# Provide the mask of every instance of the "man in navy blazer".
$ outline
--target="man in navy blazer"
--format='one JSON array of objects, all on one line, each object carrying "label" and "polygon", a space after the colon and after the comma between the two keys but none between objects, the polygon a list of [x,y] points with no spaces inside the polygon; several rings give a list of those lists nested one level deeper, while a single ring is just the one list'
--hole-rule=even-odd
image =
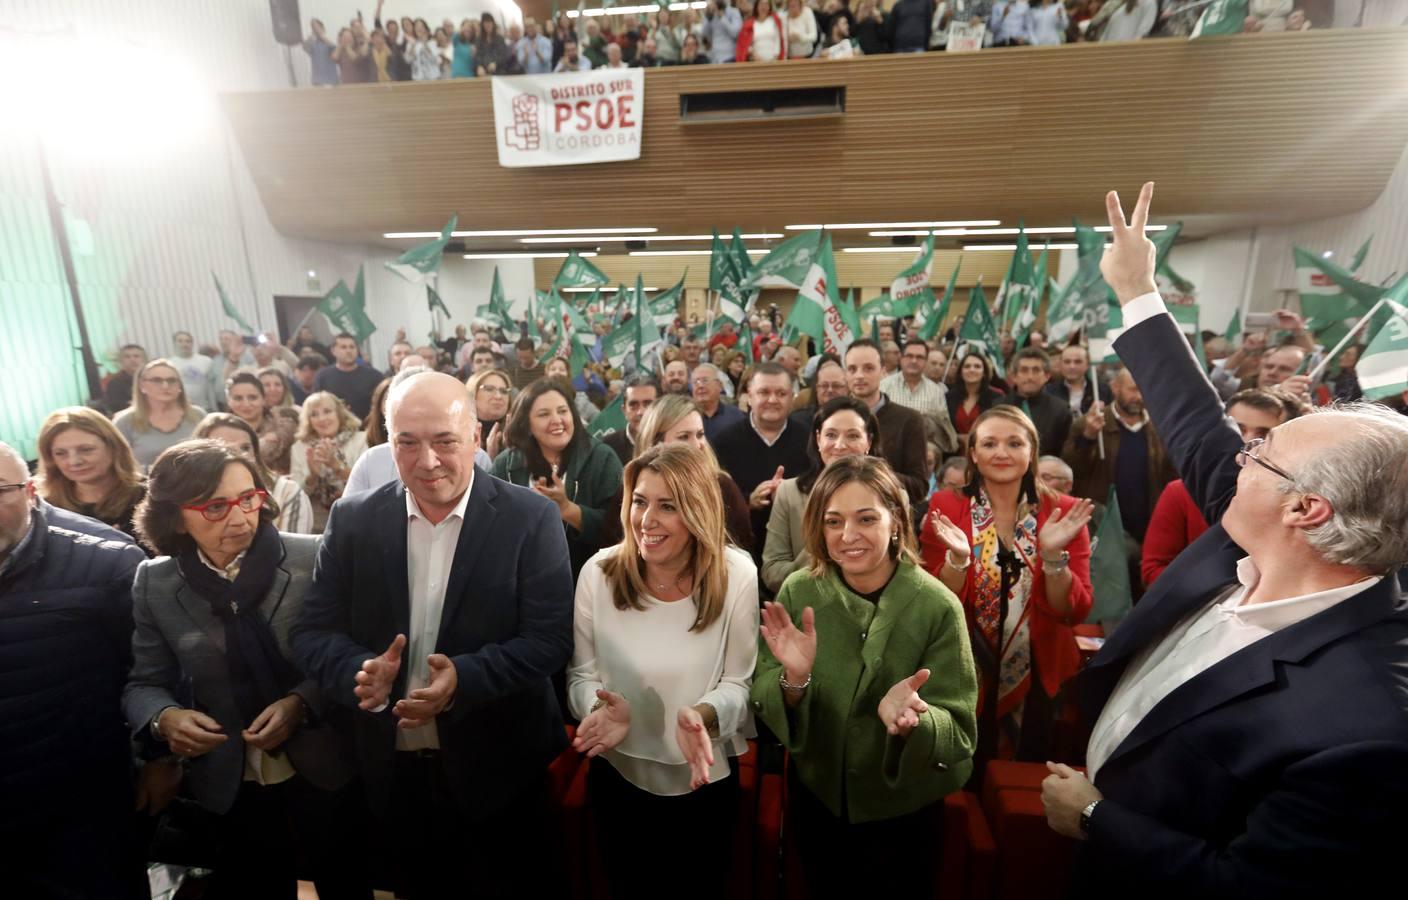
[{"label": "man in navy blazer", "polygon": [[1129,225],[1114,193],[1107,197],[1114,240],[1101,269],[1123,306],[1127,329],[1114,346],[1144,390],[1146,405],[1191,493],[1213,527],[1181,554],[1112,635],[1078,680],[1093,730],[1086,756],[1090,778],[1056,763],[1042,788],[1049,822],[1060,833],[1083,840],[1073,896],[1271,897],[1352,896],[1396,882],[1408,833],[1408,614],[1395,576],[1408,554],[1408,420],[1368,404],[1320,412],[1278,426],[1265,441],[1244,444],[1154,288],[1154,246],[1143,236],[1152,190],[1146,184]]},{"label": "man in navy blazer", "polygon": [[393,387],[388,399],[388,429],[401,481],[335,503],[325,531],[310,591],[290,642],[303,669],[351,713],[354,750],[372,805],[389,828],[348,852],[389,852],[399,892],[412,897],[531,895],[551,867],[544,820],[546,767],[565,744],[565,733],[550,678],[571,655],[573,583],[557,507],[543,497],[493,478],[472,465],[478,442],[474,406],[463,384],[448,375],[426,372]]}]

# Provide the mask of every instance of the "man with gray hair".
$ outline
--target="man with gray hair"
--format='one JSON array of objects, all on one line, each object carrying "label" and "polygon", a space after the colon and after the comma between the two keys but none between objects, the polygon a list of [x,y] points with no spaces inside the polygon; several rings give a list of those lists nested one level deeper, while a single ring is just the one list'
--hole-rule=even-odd
[{"label": "man with gray hair", "polygon": [[724,403],[722,397],[725,376],[711,363],[700,363],[689,374],[691,395],[701,411],[706,439],[712,444],[719,433],[734,424],[745,420],[747,416],[735,406]]},{"label": "man with gray hair", "polygon": [[1135,376],[1189,491],[1212,526],[1168,567],[1082,672],[1076,684],[1094,727],[1086,753],[1089,776],[1053,762],[1042,790],[1048,822],[1059,833],[1084,841],[1072,893],[1078,896],[1354,896],[1394,882],[1401,868],[1408,767],[1408,612],[1394,576],[1408,556],[1408,421],[1379,406],[1349,403],[1282,423],[1264,438],[1246,441],[1225,418],[1221,402],[1154,287],[1155,246],[1143,235],[1154,185],[1145,184],[1129,224],[1113,192],[1106,197],[1114,241],[1101,262],[1102,273],[1121,304],[1126,329],[1113,345]]},{"label": "man with gray hair", "polygon": [[38,505],[35,487],[23,458],[8,445],[0,442],[0,672],[0,704],[7,714],[0,718],[0,837],[8,863],[5,874],[7,895],[18,897],[143,897],[144,869],[129,842],[134,804],[129,739],[119,702],[131,661],[132,619],[131,584],[143,554],[134,544],[104,541],[51,525]]},{"label": "man with gray hair", "polygon": [[1044,455],[1038,459],[1038,476],[1045,485],[1055,491],[1062,494],[1071,495],[1074,483],[1074,474],[1071,466],[1058,456],[1050,455]]}]

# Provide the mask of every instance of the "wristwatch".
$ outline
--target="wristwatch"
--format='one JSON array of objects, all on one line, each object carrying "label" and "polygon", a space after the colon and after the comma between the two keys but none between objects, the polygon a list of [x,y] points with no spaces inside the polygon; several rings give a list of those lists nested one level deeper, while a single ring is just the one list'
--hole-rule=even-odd
[{"label": "wristwatch", "polygon": [[1094,811],[1101,801],[1097,800],[1087,805],[1081,812],[1079,818],[1079,827],[1083,835],[1088,837],[1090,829],[1090,821]]},{"label": "wristwatch", "polygon": [[1069,560],[1070,556],[1069,552],[1063,550],[1057,560],[1048,560],[1042,556],[1042,564],[1043,572],[1052,575],[1057,574],[1069,567]]}]

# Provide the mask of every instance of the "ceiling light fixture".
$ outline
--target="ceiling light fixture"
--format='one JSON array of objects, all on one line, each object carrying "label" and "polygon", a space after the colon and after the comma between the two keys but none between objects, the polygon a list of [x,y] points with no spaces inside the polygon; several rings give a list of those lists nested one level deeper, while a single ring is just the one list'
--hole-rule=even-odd
[{"label": "ceiling light fixture", "polygon": [[[691,235],[662,235],[652,234],[648,236],[627,235],[592,236],[591,242],[595,242],[666,241],[711,241],[714,236],[709,234]],[[568,237],[527,237],[519,239],[521,243],[532,244],[555,244],[579,242],[580,238]],[[744,240],[761,240],[782,238],[786,236],[780,233],[757,233],[741,235]],[[720,235],[721,239],[732,241],[731,235]]]},{"label": "ceiling light fixture", "polygon": [[817,225],[787,225],[784,229],[790,231],[825,230],[829,231],[846,230],[892,229],[922,229],[996,226],[1001,224],[1001,220],[958,220],[956,221],[927,221],[829,224]]},{"label": "ceiling light fixture", "polygon": [[[652,227],[619,227],[615,228],[545,229],[510,230],[482,230],[452,231],[451,237],[465,238],[504,237],[513,237],[545,235],[644,234],[653,234],[660,229]],[[413,239],[438,238],[442,232],[414,231],[412,232],[390,232],[382,234],[384,239]]]},{"label": "ceiling light fixture", "polygon": [[[963,251],[1006,251],[1011,252],[1017,249],[1016,244],[967,244],[962,247]],[[1048,248],[1059,250],[1078,249],[1078,245],[1074,243],[1051,243]],[[1036,250],[1036,246],[1029,246],[1029,250]]]},{"label": "ceiling light fixture", "polygon": [[[566,258],[570,256],[568,252],[488,252],[484,253],[463,253],[463,259],[541,259]],[[599,254],[589,251],[579,253],[580,258],[594,257]]]},{"label": "ceiling light fixture", "polygon": [[[627,254],[634,257],[673,256],[712,256],[712,250],[698,249],[688,249],[686,250],[659,250],[631,251]],[[763,249],[744,249],[750,255],[764,255],[771,251]]]},{"label": "ceiling light fixture", "polygon": [[[1003,228],[960,228],[932,231],[937,236],[994,236],[1019,234],[1019,229],[1014,227]],[[926,237],[930,232],[926,230],[880,230],[869,232],[870,237]],[[1052,234],[1075,234],[1075,228],[1067,226],[1033,227],[1023,229],[1027,235]],[[1146,231],[1167,231],[1168,225],[1148,225]],[[1110,226],[1100,226],[1093,229],[1097,232],[1107,233],[1111,230]]]},{"label": "ceiling light fixture", "polygon": [[[567,287],[558,289],[560,293],[590,293],[601,290],[607,293],[615,293],[615,289],[592,287]],[[657,287],[642,287],[643,292],[653,292],[661,290]]]}]

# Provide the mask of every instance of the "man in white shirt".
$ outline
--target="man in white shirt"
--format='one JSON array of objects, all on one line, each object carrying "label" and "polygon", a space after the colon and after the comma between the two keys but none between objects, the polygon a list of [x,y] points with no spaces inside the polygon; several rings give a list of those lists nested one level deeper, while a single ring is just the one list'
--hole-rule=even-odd
[{"label": "man in white shirt", "polygon": [[1247,445],[1224,417],[1219,399],[1154,288],[1154,246],[1144,236],[1153,185],[1147,184],[1128,225],[1114,193],[1107,198],[1115,244],[1102,261],[1102,273],[1122,305],[1126,329],[1114,346],[1145,390],[1147,409],[1161,428],[1186,484],[1213,527],[1176,559],[1114,632],[1080,677],[1080,691],[1095,725],[1086,754],[1090,777],[1053,762],[1042,790],[1049,824],[1058,832],[1083,841],[1073,895],[1222,897],[1353,896],[1390,884],[1400,869],[1408,785],[1408,613],[1393,576],[1408,556],[1408,420],[1374,404],[1347,405],[1291,420]]},{"label": "man in white shirt", "polygon": [[178,370],[189,403],[207,410],[215,409],[209,378],[213,360],[209,357],[195,352],[195,344],[193,336],[188,331],[178,331],[173,336],[174,354],[171,358]]},{"label": "man in white shirt", "polygon": [[551,676],[564,667],[571,653],[573,584],[563,526],[553,502],[474,470],[479,428],[466,387],[450,375],[422,371],[389,391],[386,423],[400,480],[339,501],[332,510],[303,609],[289,641],[302,669],[346,709],[357,762],[382,829],[368,828],[368,844],[380,850],[388,839],[393,872],[410,898],[439,898],[472,889],[483,896],[541,896],[554,894],[552,863],[559,856],[544,818],[547,765],[567,744]]},{"label": "man in white shirt", "polygon": [[900,356],[900,369],[880,380],[880,389],[890,401],[914,410],[924,417],[927,431],[931,437],[937,438],[940,449],[947,454],[958,450],[957,437],[947,407],[947,395],[944,389],[925,375],[930,352],[925,342],[914,337],[906,341]]},{"label": "man in white shirt", "polygon": [[1153,0],[1124,0],[1116,3],[1100,36],[1100,41],[1121,41],[1136,40],[1147,36],[1155,24],[1157,13],[1157,3]]}]

